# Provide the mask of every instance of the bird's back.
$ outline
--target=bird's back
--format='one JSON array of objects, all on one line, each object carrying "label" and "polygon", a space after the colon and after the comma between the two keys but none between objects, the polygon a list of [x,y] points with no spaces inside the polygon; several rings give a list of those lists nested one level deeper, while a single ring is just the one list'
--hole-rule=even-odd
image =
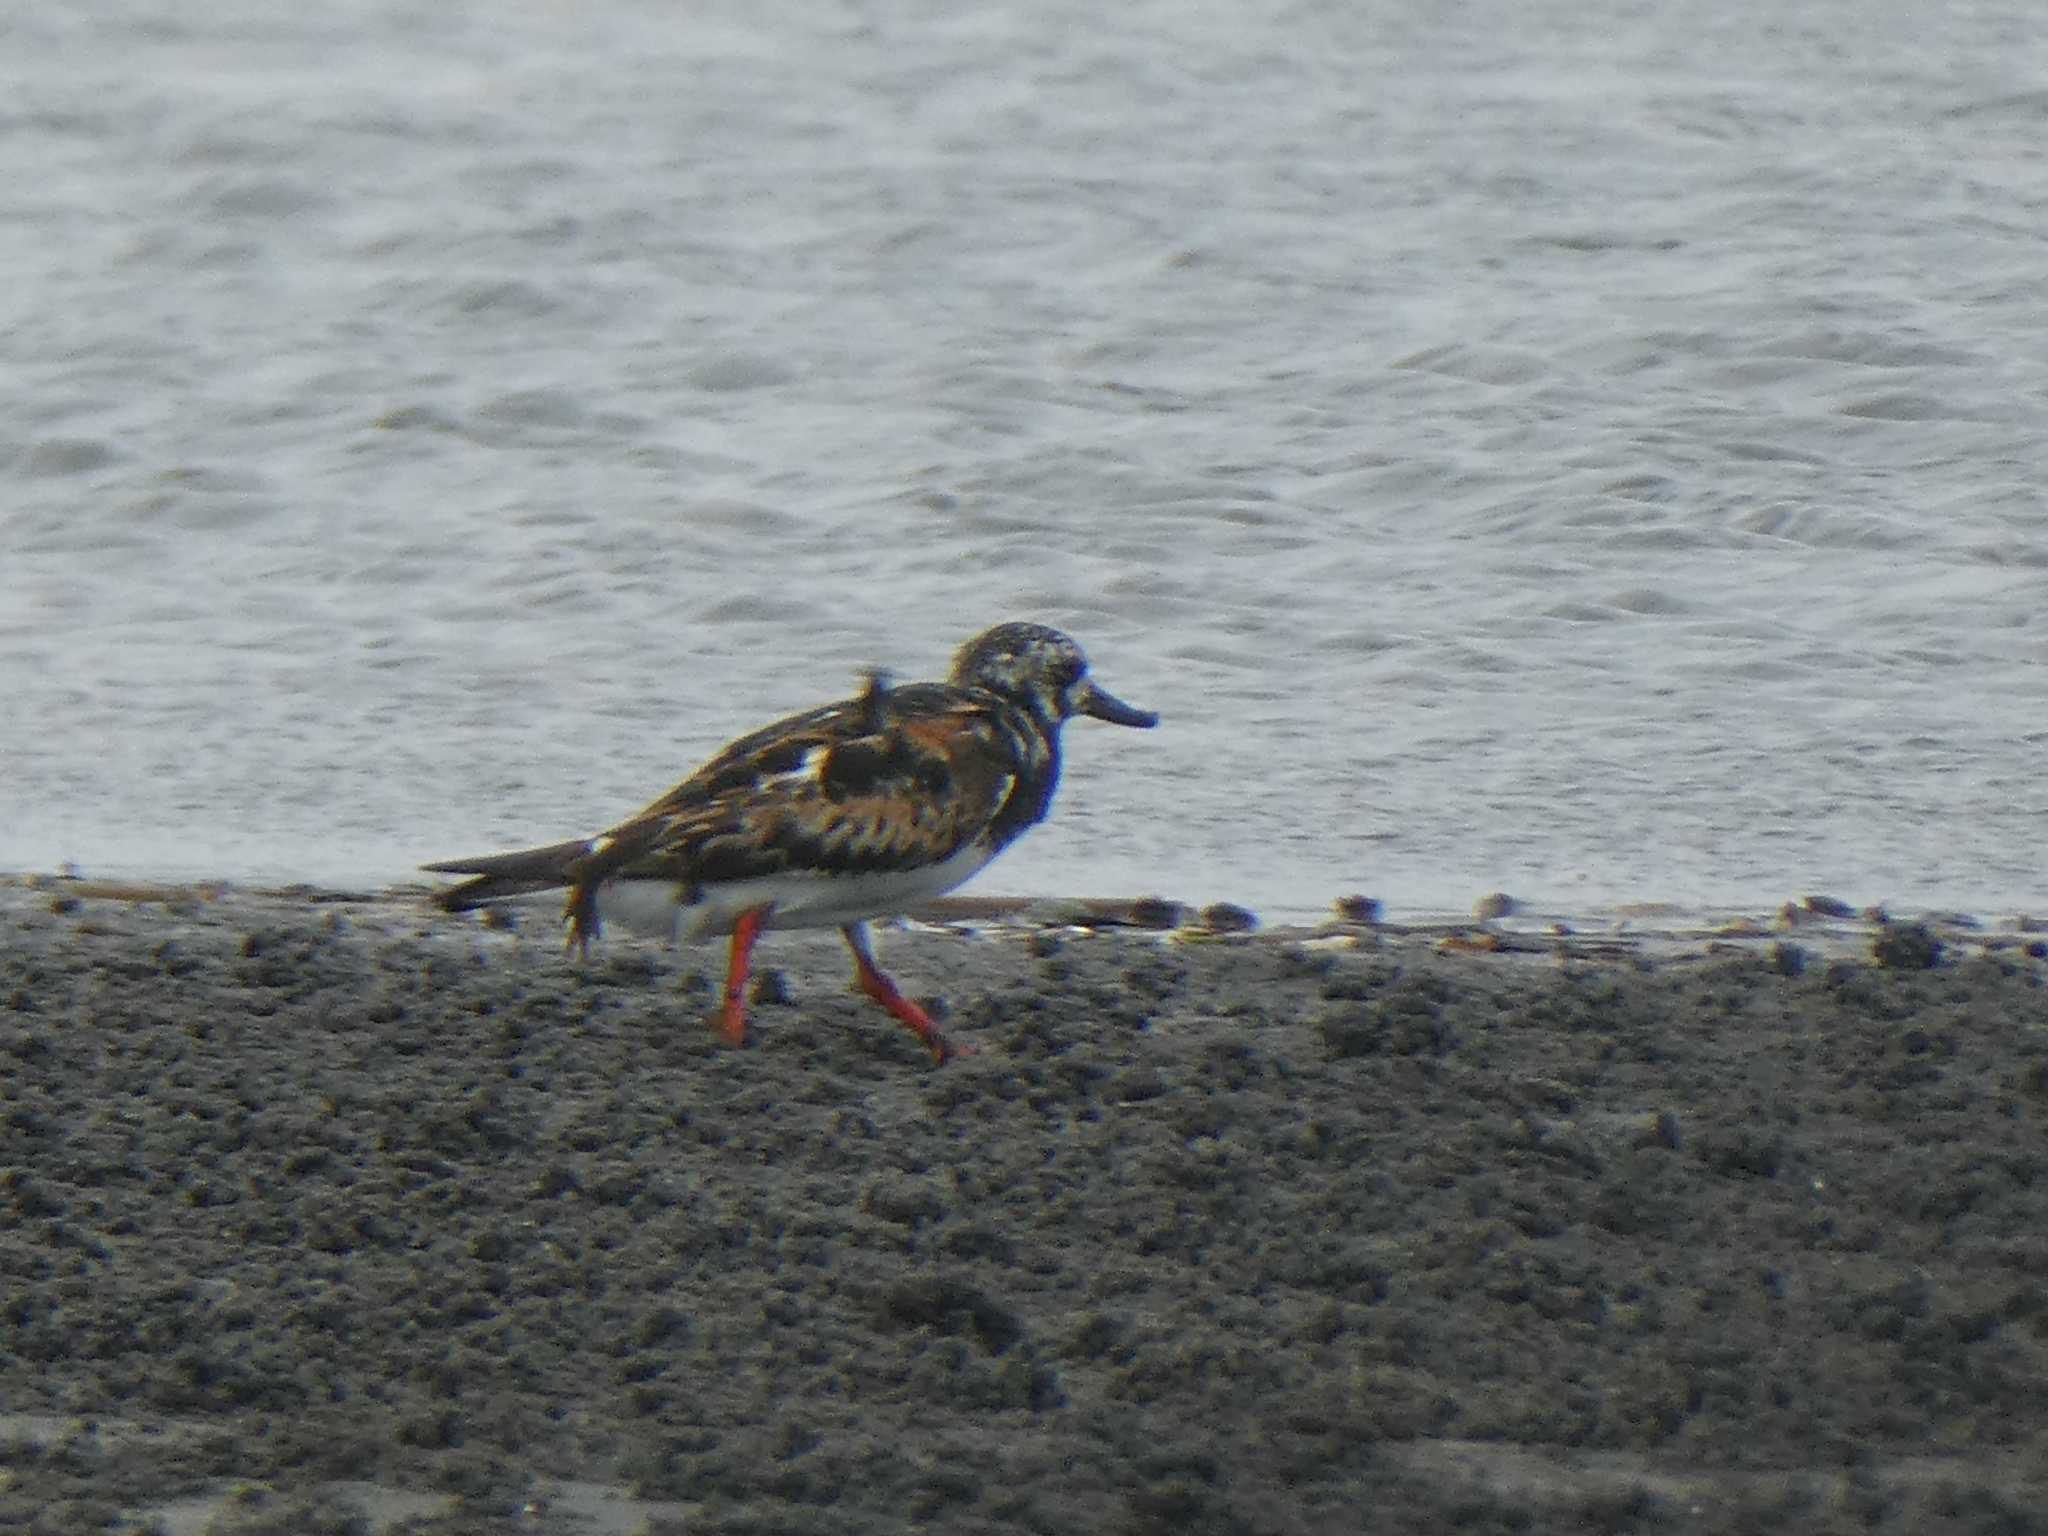
[{"label": "bird's back", "polygon": [[1058,748],[1018,708],[983,690],[933,682],[892,687],[876,676],[860,695],[785,718],[736,740],[639,812],[595,838],[426,866],[435,871],[476,875],[440,896],[452,911],[564,885],[585,893],[608,881],[662,881],[677,887],[684,902],[708,886],[793,875],[873,875],[939,866],[975,867],[1044,814],[1058,770]]}]

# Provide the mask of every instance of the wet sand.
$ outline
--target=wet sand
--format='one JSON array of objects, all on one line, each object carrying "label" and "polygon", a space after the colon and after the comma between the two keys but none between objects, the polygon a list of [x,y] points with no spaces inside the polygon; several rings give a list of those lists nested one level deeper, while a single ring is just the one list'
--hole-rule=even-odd
[{"label": "wet sand", "polygon": [[944,1069],[857,995],[833,936],[771,936],[749,1050],[722,1049],[704,1026],[718,955],[613,942],[572,964],[545,930],[510,935],[390,902],[100,900],[9,886],[0,906],[0,1529],[57,1532],[156,1518],[167,1531],[1257,1533],[1470,1530],[2039,1530],[2048,1501],[2048,992],[2025,948],[1839,954],[1760,943],[1711,952],[1489,955],[1376,932],[1197,939],[1134,931],[884,935],[884,963],[979,1053]]}]

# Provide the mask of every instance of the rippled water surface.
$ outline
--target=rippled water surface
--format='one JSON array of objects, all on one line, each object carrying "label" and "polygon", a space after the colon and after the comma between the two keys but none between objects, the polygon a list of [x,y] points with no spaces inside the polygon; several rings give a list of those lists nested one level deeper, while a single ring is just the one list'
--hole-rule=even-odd
[{"label": "rippled water surface", "polygon": [[2048,118],[2034,6],[1528,4],[949,4],[189,5],[132,1],[21,10],[0,53],[0,357],[0,868],[388,882],[422,859],[583,832],[631,811],[740,729],[849,690],[861,665],[935,674],[957,641],[995,619],[1032,616],[1073,630],[1112,689],[1167,716],[1150,735],[1075,725],[1060,807],[979,889],[1230,897],[1279,915],[1362,889],[1402,907],[1460,906],[1494,886],[1576,909],[1636,899],[1753,903],[1805,891],[1994,911],[2039,903],[2048,706],[2048,304]]}]

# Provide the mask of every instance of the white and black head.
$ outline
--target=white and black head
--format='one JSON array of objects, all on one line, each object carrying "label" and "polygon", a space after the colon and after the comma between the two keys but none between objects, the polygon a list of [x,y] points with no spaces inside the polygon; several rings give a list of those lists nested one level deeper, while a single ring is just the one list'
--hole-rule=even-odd
[{"label": "white and black head", "polygon": [[1129,727],[1150,728],[1158,723],[1158,714],[1125,703],[1090,681],[1086,658],[1074,640],[1052,627],[1014,621],[991,628],[963,645],[955,657],[950,678],[955,685],[987,690],[1025,709],[1052,730],[1077,713]]}]

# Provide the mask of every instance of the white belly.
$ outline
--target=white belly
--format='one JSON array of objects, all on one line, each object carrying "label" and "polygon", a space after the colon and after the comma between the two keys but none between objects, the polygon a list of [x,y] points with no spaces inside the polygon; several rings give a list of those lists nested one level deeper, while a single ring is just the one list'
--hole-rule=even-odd
[{"label": "white belly", "polygon": [[740,913],[763,906],[773,907],[766,924],[769,928],[836,927],[864,920],[897,915],[958,886],[988,863],[989,853],[973,845],[940,863],[910,870],[838,875],[799,872],[720,884],[703,889],[699,901],[684,905],[677,885],[663,881],[610,881],[598,889],[598,905],[603,922],[636,934],[691,942],[728,935]]}]

